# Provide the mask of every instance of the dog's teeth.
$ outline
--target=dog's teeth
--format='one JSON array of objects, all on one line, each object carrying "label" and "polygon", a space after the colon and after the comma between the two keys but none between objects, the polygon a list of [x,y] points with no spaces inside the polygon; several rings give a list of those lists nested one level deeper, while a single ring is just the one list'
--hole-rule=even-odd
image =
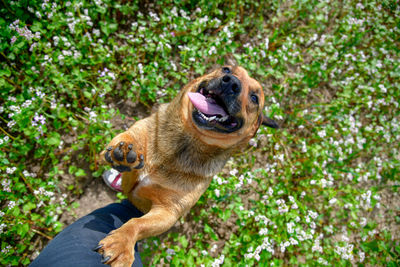
[{"label": "dog's teeth", "polygon": [[227,114],[226,116],[222,117],[221,120],[222,122],[226,121],[229,117]]},{"label": "dog's teeth", "polygon": [[205,121],[210,121],[210,118],[209,118],[201,112],[199,110],[199,113],[203,119],[207,120]]},{"label": "dog's teeth", "polygon": [[199,111],[198,111],[201,117],[205,120],[209,122],[216,121],[221,122],[225,122],[229,117],[229,115],[228,115],[221,117],[213,116],[209,117],[203,113]]}]

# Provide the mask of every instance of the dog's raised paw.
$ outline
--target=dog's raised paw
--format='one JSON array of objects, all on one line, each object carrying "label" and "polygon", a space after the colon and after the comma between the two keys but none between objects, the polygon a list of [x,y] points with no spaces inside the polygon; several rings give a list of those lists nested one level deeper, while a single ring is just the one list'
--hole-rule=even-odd
[{"label": "dog's raised paw", "polygon": [[[134,169],[140,169],[144,167],[144,155],[135,150],[133,143],[129,142],[130,141],[127,137],[120,135],[113,139],[113,140],[107,148],[103,153],[105,160],[110,163],[113,168],[120,172],[128,172]],[[118,141],[118,139],[128,139],[128,141]]]}]

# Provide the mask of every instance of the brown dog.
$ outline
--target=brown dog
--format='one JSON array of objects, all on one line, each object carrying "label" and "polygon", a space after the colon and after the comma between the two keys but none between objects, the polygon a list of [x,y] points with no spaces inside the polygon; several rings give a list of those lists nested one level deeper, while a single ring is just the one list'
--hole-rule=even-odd
[{"label": "brown dog", "polygon": [[184,87],[171,103],[160,106],[157,112],[146,118],[137,122],[128,130],[116,136],[102,154],[113,167],[123,173],[122,189],[132,203],[146,215],[139,218],[133,218],[99,242],[98,251],[103,254],[104,261],[112,266],[130,266],[134,260],[134,246],[138,240],[163,233],[173,226],[180,217],[190,210],[208,187],[213,176],[221,170],[234,151],[246,144],[255,134],[261,124],[275,128],[279,127],[274,121],[263,116],[264,95],[260,84],[249,76],[246,70],[237,66],[226,66],[194,80]]}]

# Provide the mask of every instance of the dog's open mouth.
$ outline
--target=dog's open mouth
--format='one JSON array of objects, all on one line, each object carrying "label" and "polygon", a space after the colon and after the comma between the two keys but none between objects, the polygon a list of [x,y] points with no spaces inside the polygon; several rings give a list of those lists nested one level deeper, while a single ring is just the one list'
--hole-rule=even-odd
[{"label": "dog's open mouth", "polygon": [[200,88],[197,93],[191,92],[187,93],[189,98],[195,108],[193,114],[193,118],[196,123],[201,127],[210,130],[227,133],[233,132],[239,129],[242,125],[242,120],[232,115],[230,115],[223,100],[222,100],[220,96],[204,88]]}]

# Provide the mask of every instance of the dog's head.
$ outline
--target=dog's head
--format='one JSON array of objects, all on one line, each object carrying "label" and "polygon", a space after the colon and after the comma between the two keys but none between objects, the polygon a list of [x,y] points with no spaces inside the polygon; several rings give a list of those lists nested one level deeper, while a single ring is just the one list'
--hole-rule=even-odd
[{"label": "dog's head", "polygon": [[215,70],[208,74],[196,79],[185,87],[183,91],[182,99],[187,110],[183,111],[185,121],[190,124],[190,128],[194,128],[201,140],[209,144],[217,145],[223,147],[228,147],[243,141],[247,141],[254,135],[261,124],[278,129],[278,125],[271,119],[264,117],[263,113],[264,101],[264,94],[261,85],[254,79],[249,76],[246,70],[238,66],[225,66]]}]

